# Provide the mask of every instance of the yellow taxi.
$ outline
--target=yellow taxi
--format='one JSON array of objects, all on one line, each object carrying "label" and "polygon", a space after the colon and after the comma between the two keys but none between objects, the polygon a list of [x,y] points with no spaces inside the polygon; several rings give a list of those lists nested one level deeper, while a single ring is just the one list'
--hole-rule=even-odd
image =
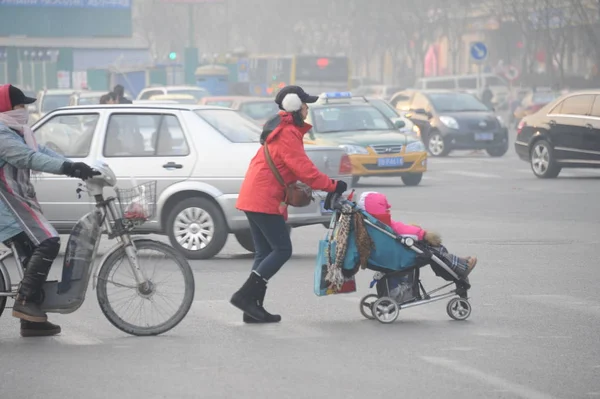
[{"label": "yellow taxi", "polygon": [[308,121],[313,127],[305,136],[305,144],[336,146],[343,148],[350,157],[352,165],[353,184],[357,183],[360,178],[376,176],[399,177],[405,185],[412,186],[418,185],[427,169],[427,152],[422,142],[416,135],[400,132],[405,123],[400,119],[393,122],[364,97],[354,97],[348,92],[321,93],[317,102],[309,105]]}]

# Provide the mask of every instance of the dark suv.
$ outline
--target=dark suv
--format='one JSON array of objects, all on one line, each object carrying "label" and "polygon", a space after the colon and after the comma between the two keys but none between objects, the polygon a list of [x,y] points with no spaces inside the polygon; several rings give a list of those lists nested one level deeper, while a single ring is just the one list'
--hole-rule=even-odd
[{"label": "dark suv", "polygon": [[562,168],[600,168],[600,90],[574,92],[562,96],[543,107],[537,112],[522,119],[517,128],[517,137],[515,143],[515,149],[520,158],[525,161],[530,162],[533,173],[540,178],[553,178],[557,177]]},{"label": "dark suv", "polygon": [[408,112],[405,116],[421,128],[421,138],[432,156],[446,156],[453,150],[468,150],[483,149],[487,151],[490,156],[497,157],[503,156],[508,151],[508,129],[502,120],[491,110],[473,95],[465,92],[440,91],[425,91],[405,90],[394,95],[390,102],[400,111]]}]

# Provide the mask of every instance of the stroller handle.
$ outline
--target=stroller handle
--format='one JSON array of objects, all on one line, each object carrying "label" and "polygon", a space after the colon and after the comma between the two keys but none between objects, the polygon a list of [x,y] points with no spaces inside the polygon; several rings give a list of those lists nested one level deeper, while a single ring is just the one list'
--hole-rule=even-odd
[{"label": "stroller handle", "polygon": [[332,194],[331,201],[331,208],[334,210],[341,211],[344,204],[349,204],[353,206],[355,205],[350,199],[353,197],[354,191],[353,189],[351,192],[347,194],[345,193],[341,194],[335,193]]}]

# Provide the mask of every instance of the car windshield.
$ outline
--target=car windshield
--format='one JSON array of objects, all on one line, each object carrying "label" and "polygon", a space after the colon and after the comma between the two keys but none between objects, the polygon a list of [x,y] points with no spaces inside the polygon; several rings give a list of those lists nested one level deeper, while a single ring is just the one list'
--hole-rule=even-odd
[{"label": "car windshield", "polygon": [[173,90],[168,90],[168,94],[184,94],[193,96],[196,100],[199,100],[204,97],[208,96],[209,93],[207,91],[199,89],[177,89]]},{"label": "car windshield", "polygon": [[439,112],[458,112],[481,111],[489,111],[489,108],[472,95],[464,93],[436,93],[434,94],[428,94],[429,98],[434,108]]},{"label": "car windshield", "polygon": [[394,126],[389,119],[382,114],[378,109],[373,106],[362,105],[338,106],[332,105],[330,106],[321,106],[312,110],[312,124],[315,131],[321,133],[331,133],[352,131],[385,130],[395,130]]},{"label": "car windshield", "polygon": [[399,115],[395,109],[388,103],[384,101],[380,100],[369,100],[370,103],[374,106],[387,117],[391,119],[400,117],[399,116]]},{"label": "car windshield", "polygon": [[535,93],[533,96],[532,102],[535,104],[544,104],[552,102],[553,100],[557,98],[557,97],[556,93],[550,92],[543,92],[539,93]]},{"label": "car windshield", "polygon": [[195,113],[230,141],[236,143],[254,143],[260,140],[261,129],[257,126],[249,119],[243,116],[236,111],[225,109],[208,109],[206,110],[196,110]]},{"label": "car windshield", "polygon": [[46,94],[43,99],[41,110],[43,113],[47,113],[58,108],[68,106],[70,101],[70,94],[60,95],[50,95]]},{"label": "car windshield", "polygon": [[272,116],[279,112],[279,107],[274,101],[270,100],[268,101],[244,102],[240,107],[240,111],[249,117],[255,120],[262,120],[267,119]]},{"label": "car windshield", "polygon": [[97,96],[92,96],[80,97],[78,101],[78,105],[91,105],[98,104],[100,103],[100,99],[102,96],[102,94]]}]

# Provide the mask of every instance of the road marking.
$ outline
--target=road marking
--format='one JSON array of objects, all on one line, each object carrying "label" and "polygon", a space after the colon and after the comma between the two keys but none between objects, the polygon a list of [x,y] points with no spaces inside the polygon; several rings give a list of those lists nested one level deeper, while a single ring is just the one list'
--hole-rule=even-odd
[{"label": "road marking", "polygon": [[446,358],[422,356],[420,357],[427,362],[447,369],[451,371],[475,378],[498,389],[509,392],[525,399],[552,399],[553,397],[544,393],[535,390],[519,384],[514,383],[496,376],[485,373],[461,363]]},{"label": "road marking", "polygon": [[62,333],[60,333],[65,335],[58,335],[51,338],[56,341],[62,344],[69,345],[83,346],[90,345],[98,345],[103,343],[103,341],[85,334],[78,333],[72,330]]},{"label": "road marking", "polygon": [[325,332],[318,327],[305,325],[303,321],[298,321],[288,320],[284,323],[250,324],[242,322],[242,313],[227,300],[195,300],[193,304],[193,312],[200,313],[200,317],[205,317],[217,322],[227,325],[234,328],[243,328],[247,331],[260,335],[266,336],[272,339],[318,338],[330,336],[333,335]]},{"label": "road marking", "polygon": [[513,295],[513,297],[542,304],[556,308],[558,307],[590,314],[600,317],[600,303],[567,295],[549,295]]},{"label": "road marking", "polygon": [[451,174],[470,177],[487,178],[492,178],[497,179],[501,178],[501,176],[494,174],[483,173],[477,172],[468,171],[452,170],[445,170],[443,171],[439,171],[446,174]]}]

